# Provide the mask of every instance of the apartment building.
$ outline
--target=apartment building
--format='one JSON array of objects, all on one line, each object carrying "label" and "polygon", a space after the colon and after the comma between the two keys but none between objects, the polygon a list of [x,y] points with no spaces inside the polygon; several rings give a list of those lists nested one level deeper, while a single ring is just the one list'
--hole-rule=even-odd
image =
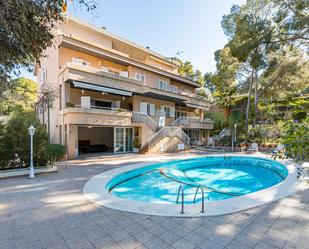
[{"label": "apartment building", "polygon": [[46,104],[41,106],[40,117],[50,131],[51,142],[63,144],[67,146],[69,157],[74,158],[84,153],[103,152],[119,153],[124,152],[131,152],[136,145],[140,144],[142,152],[169,151],[183,150],[189,146],[206,144],[208,136],[208,131],[213,128],[213,121],[204,118],[204,114],[209,108],[209,99],[195,93],[200,84],[191,79],[185,78],[177,74],[177,65],[167,58],[146,48],[110,33],[103,28],[93,27],[72,17],[57,26],[53,45],[46,50],[45,54],[35,66],[35,74],[42,91],[49,96],[50,104],[50,111],[46,110]]}]

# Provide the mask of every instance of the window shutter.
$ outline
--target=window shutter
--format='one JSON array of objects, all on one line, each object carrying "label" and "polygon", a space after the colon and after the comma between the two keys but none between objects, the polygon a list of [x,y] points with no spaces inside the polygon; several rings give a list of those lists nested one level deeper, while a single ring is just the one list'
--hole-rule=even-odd
[{"label": "window shutter", "polygon": [[150,115],[153,116],[155,115],[155,105],[154,104],[150,104]]},{"label": "window shutter", "polygon": [[90,102],[91,104],[90,97],[91,96],[81,96],[81,107],[84,108],[90,108]]},{"label": "window shutter", "polygon": [[145,113],[147,113],[147,103],[145,102],[140,102],[140,112]]}]

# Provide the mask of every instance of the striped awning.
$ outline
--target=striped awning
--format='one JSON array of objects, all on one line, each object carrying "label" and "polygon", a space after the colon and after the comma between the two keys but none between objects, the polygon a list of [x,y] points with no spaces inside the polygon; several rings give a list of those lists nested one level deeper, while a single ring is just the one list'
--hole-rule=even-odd
[{"label": "striped awning", "polygon": [[132,92],[121,90],[116,89],[112,88],[106,87],[101,86],[89,83],[82,82],[78,81],[73,81],[74,88],[75,87],[85,89],[87,89],[102,92],[110,93],[123,96],[132,96]]}]

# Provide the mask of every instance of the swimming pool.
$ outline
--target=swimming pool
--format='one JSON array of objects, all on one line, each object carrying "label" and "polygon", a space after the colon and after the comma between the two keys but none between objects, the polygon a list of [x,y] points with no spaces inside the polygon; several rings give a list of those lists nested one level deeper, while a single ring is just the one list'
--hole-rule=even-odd
[{"label": "swimming pool", "polygon": [[[83,191],[84,195],[90,200],[101,206],[124,211],[150,215],[181,217],[212,216],[232,213],[262,205],[285,197],[307,187],[299,180],[297,170],[298,165],[288,160],[275,161],[262,154],[246,155],[242,154],[236,155],[232,154],[198,155],[189,152],[177,155],[156,155],[141,159],[139,163],[132,159],[134,163],[127,161],[128,165],[108,170],[91,178],[85,185]],[[181,202],[176,203],[179,185],[184,188],[184,215],[181,211],[182,207]],[[193,203],[194,196],[199,185],[204,190],[205,212],[201,213],[202,201],[201,188],[197,194],[197,201]]]},{"label": "swimming pool", "polygon": [[[206,202],[228,199],[258,191],[263,189],[268,188],[281,182],[287,177],[288,171],[285,166],[275,161],[261,158],[251,157],[240,157],[222,156],[220,157],[208,157],[179,160],[151,165],[151,166],[125,172],[114,177],[107,183],[106,187],[110,194],[122,198],[153,203],[175,203],[177,199],[179,186],[182,186],[184,193],[184,202],[192,205],[198,185],[204,190],[204,197]],[[202,201],[202,196],[199,192],[196,196],[195,202]]]}]

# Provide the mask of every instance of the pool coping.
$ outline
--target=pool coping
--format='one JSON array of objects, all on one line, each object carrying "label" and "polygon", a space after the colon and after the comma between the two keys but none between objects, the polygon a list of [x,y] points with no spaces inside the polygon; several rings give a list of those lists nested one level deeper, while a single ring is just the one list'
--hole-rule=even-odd
[{"label": "pool coping", "polygon": [[[285,180],[269,188],[248,194],[228,199],[211,202],[205,202],[205,213],[201,213],[201,202],[194,204],[185,204],[185,213],[181,215],[181,204],[169,204],[151,203],[135,200],[130,200],[117,197],[110,194],[106,188],[106,184],[115,176],[129,170],[145,167],[157,163],[166,162],[177,159],[179,160],[192,158],[192,155],[182,155],[176,156],[162,156],[155,161],[130,164],[130,165],[106,171],[91,178],[85,185],[83,189],[84,195],[90,200],[101,206],[110,208],[122,211],[126,211],[140,214],[160,216],[179,217],[190,217],[213,216],[229,214],[249,209],[286,197],[296,192],[305,188],[305,183],[297,179],[297,168],[300,166],[295,163],[288,160],[282,160],[278,161],[287,167],[289,174]],[[225,153],[227,154],[195,155],[194,157],[238,156],[245,157],[258,157],[268,159],[272,159],[268,156],[263,154],[243,154]]]}]

